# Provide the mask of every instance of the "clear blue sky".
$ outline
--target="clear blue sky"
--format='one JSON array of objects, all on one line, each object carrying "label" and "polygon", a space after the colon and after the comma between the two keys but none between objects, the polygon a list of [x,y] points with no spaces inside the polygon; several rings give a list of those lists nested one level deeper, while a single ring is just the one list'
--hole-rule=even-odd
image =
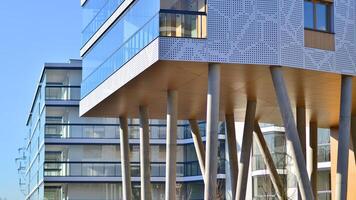
[{"label": "clear blue sky", "polygon": [[19,191],[17,182],[18,178],[14,160],[17,155],[17,148],[23,144],[23,139],[26,132],[25,123],[39,76],[44,62],[67,62],[69,58],[79,58],[81,22],[80,4],[80,0],[37,0],[33,1],[23,0],[5,0],[0,2],[0,83],[1,87],[0,106],[0,198],[6,198],[9,200],[19,200],[23,198]]}]

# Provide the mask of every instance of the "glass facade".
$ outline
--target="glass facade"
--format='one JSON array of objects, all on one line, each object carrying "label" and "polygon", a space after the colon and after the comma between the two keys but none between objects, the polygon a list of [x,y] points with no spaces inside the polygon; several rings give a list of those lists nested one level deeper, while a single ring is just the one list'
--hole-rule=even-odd
[{"label": "glass facade", "polygon": [[82,14],[83,19],[82,42],[83,45],[87,42],[104,23],[113,13],[124,1],[125,0],[87,0],[85,4],[83,5]]},{"label": "glass facade", "polygon": [[[200,0],[178,1],[176,0],[137,0],[129,7],[83,56],[83,80],[81,94],[83,98],[112,74],[159,36],[170,37],[207,38],[206,0]],[[107,3],[102,5],[102,10],[97,12],[97,17],[93,17],[94,9],[86,9],[86,3],[83,7],[84,12],[89,13],[84,16],[86,23],[92,18],[92,26],[90,22],[83,32],[83,40],[86,42],[97,30],[102,24],[114,11],[118,7],[122,0],[109,0]],[[106,12],[100,19],[96,19],[103,10]],[[97,0],[90,0],[88,5]],[[109,4],[111,9],[105,9]]]}]

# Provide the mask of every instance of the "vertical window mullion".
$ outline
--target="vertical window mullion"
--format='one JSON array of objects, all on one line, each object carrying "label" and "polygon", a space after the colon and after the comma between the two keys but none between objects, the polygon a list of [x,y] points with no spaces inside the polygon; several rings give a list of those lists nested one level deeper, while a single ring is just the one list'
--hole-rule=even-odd
[{"label": "vertical window mullion", "polygon": [[313,27],[316,31],[317,29],[317,10],[316,6],[317,2],[314,0],[312,0],[313,4]]}]

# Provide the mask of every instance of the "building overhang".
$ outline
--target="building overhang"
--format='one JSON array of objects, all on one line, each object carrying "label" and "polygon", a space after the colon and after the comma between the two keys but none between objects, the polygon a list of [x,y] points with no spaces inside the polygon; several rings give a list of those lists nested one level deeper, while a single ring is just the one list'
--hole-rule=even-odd
[{"label": "building overhang", "polygon": [[[150,118],[164,119],[166,115],[166,106],[167,90],[173,89],[178,91],[178,119],[199,119],[204,120],[206,116],[206,111],[208,63],[163,61],[158,61],[121,85],[116,85],[117,89],[108,95],[101,89],[105,82],[81,101],[81,115],[85,116],[116,117],[123,115],[134,118],[138,117],[138,105],[147,105]],[[256,117],[260,122],[281,124],[281,118],[270,73],[268,66],[260,65],[226,64],[221,64],[221,75],[220,120],[224,119],[224,114],[235,112],[237,121],[243,121],[245,113],[247,99],[257,99],[257,113]],[[314,120],[318,122],[319,127],[332,127],[338,125],[339,116],[341,75],[332,73],[284,67],[283,70],[286,84],[293,109],[297,105],[306,107],[307,120]],[[125,79],[125,76],[113,76],[117,79]],[[352,103],[356,105],[356,97]],[[89,96],[96,94],[94,99]]]}]

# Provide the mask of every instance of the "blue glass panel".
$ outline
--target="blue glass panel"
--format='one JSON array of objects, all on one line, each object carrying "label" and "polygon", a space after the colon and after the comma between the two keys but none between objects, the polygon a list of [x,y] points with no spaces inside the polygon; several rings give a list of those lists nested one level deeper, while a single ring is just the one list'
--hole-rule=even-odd
[{"label": "blue glass panel", "polygon": [[134,34],[146,24],[159,10],[159,0],[138,0],[132,5],[130,7],[96,43],[84,56],[83,61],[83,80],[96,69],[100,65],[112,54],[119,48]]},{"label": "blue glass panel", "polygon": [[[99,0],[92,0],[94,5],[95,5],[95,9],[85,9],[86,5],[86,3],[84,7],[84,11],[87,10],[87,11],[83,13],[84,23],[85,28],[83,28],[82,35],[82,44],[84,45],[94,34],[104,23],[113,13],[122,3],[125,0],[105,0],[107,1]],[[101,4],[102,6],[102,2],[106,2],[104,3],[102,8],[98,11],[97,9]]]},{"label": "blue glass panel", "polygon": [[313,3],[309,1],[305,1],[304,4],[304,24],[305,28],[308,28],[312,29],[314,28],[313,11]]},{"label": "blue glass panel", "polygon": [[319,3],[317,3],[316,6],[316,14],[317,20],[316,25],[316,29],[326,31],[327,29],[327,5]]},{"label": "blue glass panel", "polygon": [[94,18],[103,7],[108,1],[109,0],[87,0],[85,4],[83,5],[82,10],[82,29],[84,29]]},{"label": "blue glass panel", "polygon": [[[157,37],[158,37],[159,33],[159,16],[157,13],[153,18],[140,29],[122,45],[98,67],[88,75],[82,83],[81,92],[82,97],[86,96],[90,92],[94,89],[107,78],[117,70],[121,67],[141,50]],[[87,64],[89,65],[92,63],[88,62]],[[83,65],[85,68],[86,64]],[[98,61],[95,63],[99,63]]]}]

